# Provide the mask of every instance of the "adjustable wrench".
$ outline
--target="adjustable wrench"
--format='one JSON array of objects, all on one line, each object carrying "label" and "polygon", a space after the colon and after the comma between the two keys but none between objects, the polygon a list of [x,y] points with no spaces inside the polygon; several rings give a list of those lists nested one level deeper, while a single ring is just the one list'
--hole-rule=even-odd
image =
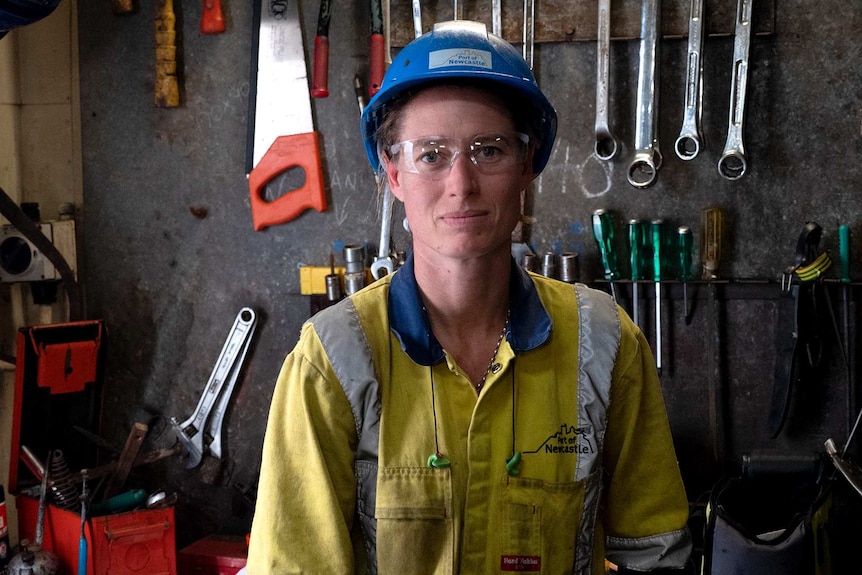
[{"label": "adjustable wrench", "polygon": [[610,17],[610,0],[599,0],[598,25],[596,114],[595,129],[595,155],[602,160],[611,160],[616,156],[619,146],[618,140],[610,131],[608,118],[609,98]]},{"label": "adjustable wrench", "polygon": [[728,133],[724,149],[718,163],[718,171],[721,176],[729,180],[737,180],[745,174],[747,166],[743,141],[743,127],[747,87],[752,8],[753,0],[739,0],[737,12],[734,47],[734,60],[730,104]]},{"label": "adjustable wrench", "polygon": [[703,0],[691,0],[687,60],[684,118],[681,130],[675,144],[675,150],[678,157],[687,161],[695,158],[699,153],[701,146],[700,124],[702,108],[702,98],[703,86],[702,73],[703,69],[702,56],[703,24]]},{"label": "adjustable wrench", "polygon": [[638,103],[636,113],[635,148],[635,156],[629,167],[627,177],[630,184],[638,188],[646,188],[655,182],[662,160],[657,138],[658,96],[658,38],[660,31],[660,0],[643,0],[641,19],[641,37],[639,59],[638,90]]},{"label": "adjustable wrench", "polygon": [[236,318],[194,412],[190,417],[181,423],[175,418],[171,418],[172,427],[187,459],[186,468],[193,468],[200,464],[205,448],[215,457],[221,457],[221,427],[228,403],[250,344],[256,325],[256,313],[250,308],[245,307],[241,309]]}]

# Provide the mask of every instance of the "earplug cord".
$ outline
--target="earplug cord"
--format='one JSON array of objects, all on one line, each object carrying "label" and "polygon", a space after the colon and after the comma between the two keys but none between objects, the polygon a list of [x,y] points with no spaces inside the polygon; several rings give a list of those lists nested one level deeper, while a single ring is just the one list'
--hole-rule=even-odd
[{"label": "earplug cord", "polygon": [[428,316],[427,309],[423,306],[422,310],[426,328],[428,360],[430,381],[435,445],[435,453],[429,456],[427,462],[428,467],[433,468],[445,468],[450,467],[451,463],[446,456],[440,452],[436,408],[436,395],[433,368],[433,361],[431,347],[431,331],[430,320]]}]

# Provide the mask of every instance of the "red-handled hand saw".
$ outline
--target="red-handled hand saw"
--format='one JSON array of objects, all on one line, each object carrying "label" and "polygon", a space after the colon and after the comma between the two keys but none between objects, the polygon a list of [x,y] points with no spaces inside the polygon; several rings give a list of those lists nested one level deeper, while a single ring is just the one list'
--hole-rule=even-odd
[{"label": "red-handled hand saw", "polygon": [[[322,212],[327,209],[317,134],[314,130],[298,5],[297,0],[257,0],[254,7],[255,32],[253,40],[252,85],[249,114],[249,135],[246,166],[248,174],[254,229],[258,231],[266,227],[288,222],[310,207]],[[303,169],[305,176],[303,184],[270,201],[263,197],[265,186],[277,176],[294,168]]]}]

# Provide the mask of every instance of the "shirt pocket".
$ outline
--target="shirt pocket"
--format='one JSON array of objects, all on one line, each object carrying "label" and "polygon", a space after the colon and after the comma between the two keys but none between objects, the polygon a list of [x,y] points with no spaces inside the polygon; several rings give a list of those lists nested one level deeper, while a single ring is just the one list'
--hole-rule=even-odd
[{"label": "shirt pocket", "polygon": [[377,522],[377,548],[378,572],[382,575],[402,574],[421,575],[425,574],[448,575],[453,574],[454,552],[454,525],[452,515],[452,491],[450,469],[410,468],[381,468],[378,475],[376,512]]},{"label": "shirt pocket", "polygon": [[584,506],[585,481],[554,483],[538,480],[506,477],[503,492],[500,561],[500,573],[523,572],[540,573],[546,575],[571,574],[575,564],[575,552]]}]

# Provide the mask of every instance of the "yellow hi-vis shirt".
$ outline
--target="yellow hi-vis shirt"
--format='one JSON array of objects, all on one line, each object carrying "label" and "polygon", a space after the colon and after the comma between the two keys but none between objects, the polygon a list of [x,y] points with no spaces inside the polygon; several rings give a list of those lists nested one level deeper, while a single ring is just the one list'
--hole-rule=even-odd
[{"label": "yellow hi-vis shirt", "polygon": [[[462,371],[429,332],[409,258],[406,266],[308,321],[281,371],[270,408],[247,569],[250,575],[299,573],[327,575],[365,573],[386,575],[527,573],[597,575],[604,572],[604,559],[637,570],[684,566],[690,551],[687,504],[653,359],[643,335],[606,293],[525,273],[512,262],[510,327],[479,397]],[[451,462],[450,467],[432,468],[428,458],[438,452]]]}]

